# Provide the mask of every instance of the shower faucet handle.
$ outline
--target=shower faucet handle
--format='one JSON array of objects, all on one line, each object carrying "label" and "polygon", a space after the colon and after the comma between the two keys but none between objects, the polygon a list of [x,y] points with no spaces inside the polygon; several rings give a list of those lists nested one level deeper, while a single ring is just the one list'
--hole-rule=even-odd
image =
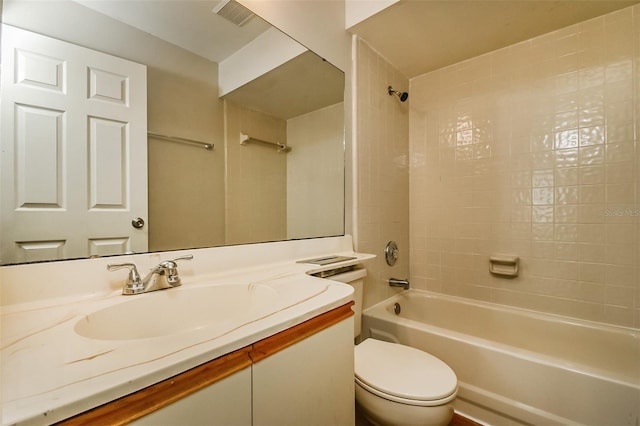
[{"label": "shower faucet handle", "polygon": [[393,266],[395,264],[399,257],[399,252],[398,247],[395,241],[389,241],[386,246],[385,249],[385,258],[386,262],[389,266]]}]

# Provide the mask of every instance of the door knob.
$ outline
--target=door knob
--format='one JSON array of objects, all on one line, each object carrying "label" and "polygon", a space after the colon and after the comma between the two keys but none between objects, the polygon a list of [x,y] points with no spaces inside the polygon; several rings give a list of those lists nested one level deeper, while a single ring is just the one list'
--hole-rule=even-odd
[{"label": "door knob", "polygon": [[133,219],[131,223],[134,228],[139,229],[143,228],[145,224],[144,220],[142,218],[138,217],[134,219]]}]

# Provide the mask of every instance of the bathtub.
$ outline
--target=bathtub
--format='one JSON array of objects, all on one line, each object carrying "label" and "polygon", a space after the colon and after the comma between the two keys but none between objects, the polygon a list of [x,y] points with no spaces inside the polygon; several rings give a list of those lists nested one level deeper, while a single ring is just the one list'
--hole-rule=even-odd
[{"label": "bathtub", "polygon": [[[401,343],[430,353],[447,363],[457,374],[460,390],[454,406],[458,412],[488,424],[527,424],[546,425],[557,424],[638,425],[640,421],[640,331],[550,315],[411,289],[363,311],[363,336]],[[400,313],[396,315],[393,308],[396,303],[400,305]]]}]

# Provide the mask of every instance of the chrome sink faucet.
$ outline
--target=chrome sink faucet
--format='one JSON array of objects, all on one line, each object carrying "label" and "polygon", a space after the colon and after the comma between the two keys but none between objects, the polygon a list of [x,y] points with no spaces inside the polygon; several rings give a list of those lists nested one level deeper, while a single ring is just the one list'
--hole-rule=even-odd
[{"label": "chrome sink faucet", "polygon": [[180,260],[189,260],[193,259],[193,255],[185,255],[172,260],[163,261],[155,267],[151,269],[142,280],[134,263],[107,264],[107,270],[113,271],[125,268],[129,269],[129,274],[122,291],[122,295],[132,295],[181,286],[181,279],[179,276],[176,262]]}]

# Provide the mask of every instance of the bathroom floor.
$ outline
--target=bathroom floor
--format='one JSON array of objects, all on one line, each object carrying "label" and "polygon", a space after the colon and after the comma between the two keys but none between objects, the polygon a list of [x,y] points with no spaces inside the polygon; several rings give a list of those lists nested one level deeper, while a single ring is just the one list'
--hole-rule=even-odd
[{"label": "bathroom floor", "polygon": [[449,425],[450,426],[480,426],[482,425],[472,420],[462,416],[454,412],[454,416]]},{"label": "bathroom floor", "polygon": [[[462,416],[454,412],[454,416],[448,426],[482,426],[482,425],[472,420]],[[358,406],[356,403],[356,417],[355,426],[374,426],[366,420],[360,411]]]}]

